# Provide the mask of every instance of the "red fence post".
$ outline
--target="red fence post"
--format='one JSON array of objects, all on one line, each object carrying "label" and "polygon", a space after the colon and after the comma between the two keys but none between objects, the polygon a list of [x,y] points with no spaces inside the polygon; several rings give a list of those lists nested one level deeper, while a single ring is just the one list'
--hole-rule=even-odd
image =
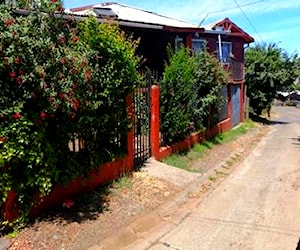
[{"label": "red fence post", "polygon": [[[133,127],[131,127],[127,135],[127,159],[128,168],[131,169],[134,167],[134,140]],[[133,114],[133,100],[131,95],[128,95],[126,98],[126,102],[128,111],[128,115],[131,122],[132,124],[133,122],[134,117]]]},{"label": "red fence post", "polygon": [[12,190],[8,192],[8,195],[4,204],[3,211],[3,213],[4,219],[10,222],[14,221],[18,216],[19,214],[19,209],[17,205],[17,198],[18,200],[17,193],[13,190]]},{"label": "red fence post", "polygon": [[151,120],[150,124],[151,134],[150,133],[151,141],[151,153],[153,157],[157,160],[160,160],[160,153],[159,155],[160,149],[160,140],[159,136],[160,130],[160,112],[159,93],[159,86],[155,85],[154,84],[151,88]]}]

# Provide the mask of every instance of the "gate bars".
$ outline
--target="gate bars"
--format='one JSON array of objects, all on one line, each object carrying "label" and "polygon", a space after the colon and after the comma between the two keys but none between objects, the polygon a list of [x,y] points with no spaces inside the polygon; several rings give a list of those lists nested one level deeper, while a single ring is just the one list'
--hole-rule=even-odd
[{"label": "gate bars", "polygon": [[133,94],[133,100],[134,120],[133,124],[134,142],[134,162],[135,168],[141,167],[146,160],[151,156],[150,137],[150,120],[151,98],[151,86],[145,86],[147,87],[136,88]]}]

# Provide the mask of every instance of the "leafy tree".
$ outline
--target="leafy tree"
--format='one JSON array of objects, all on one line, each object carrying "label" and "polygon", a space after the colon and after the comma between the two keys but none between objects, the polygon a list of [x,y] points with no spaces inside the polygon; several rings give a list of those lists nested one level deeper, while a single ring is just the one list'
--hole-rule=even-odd
[{"label": "leafy tree", "polygon": [[[18,195],[18,201],[22,211],[28,213],[32,203],[32,196],[38,192],[42,195],[48,194],[56,183],[65,183],[74,177],[86,175],[90,169],[98,167],[100,163],[114,159],[127,151],[125,146],[121,147],[117,140],[126,136],[130,126],[125,99],[128,94],[132,92],[139,79],[137,68],[139,61],[134,55],[136,43],[122,34],[116,26],[100,25],[93,19],[84,20],[79,26],[77,22],[60,18],[53,18],[53,8],[42,14],[38,11],[31,11],[28,16],[17,15],[14,9],[0,5],[0,32],[1,36],[0,53],[0,188],[0,209],[6,199],[9,190],[15,190]],[[82,146],[80,150],[72,150],[68,144],[74,139],[80,139]]]},{"label": "leafy tree", "polygon": [[245,56],[246,64],[246,77],[245,77],[247,88],[247,94],[250,99],[250,104],[253,114],[260,115],[264,109],[269,109],[277,91],[290,86],[296,78],[296,61],[297,55],[289,56],[275,44],[256,44],[255,46],[248,49]]},{"label": "leafy tree", "polygon": [[292,90],[295,88],[294,83],[296,79],[296,78],[300,76],[300,58],[299,58],[297,53],[294,53],[290,55],[286,52],[283,52],[282,57],[284,64],[283,63],[284,77],[282,82],[283,84],[283,88],[290,90]]}]

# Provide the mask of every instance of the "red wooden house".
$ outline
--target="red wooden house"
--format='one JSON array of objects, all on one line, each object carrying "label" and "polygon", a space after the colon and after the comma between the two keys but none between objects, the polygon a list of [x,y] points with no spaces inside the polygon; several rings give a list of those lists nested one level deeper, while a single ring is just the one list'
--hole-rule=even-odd
[{"label": "red wooden house", "polygon": [[81,16],[94,15],[101,22],[115,22],[119,24],[122,30],[140,39],[140,44],[136,52],[144,58],[143,67],[147,67],[161,75],[164,69],[164,65],[167,59],[167,46],[170,45],[174,48],[182,43],[193,51],[197,51],[205,48],[205,44],[208,51],[216,56],[224,67],[229,70],[230,75],[229,84],[222,91],[224,95],[228,95],[228,99],[229,103],[227,112],[227,116],[222,116],[220,120],[230,116],[230,127],[234,126],[244,119],[244,49],[245,45],[252,43],[254,39],[229,19],[225,19],[205,27],[200,27],[194,24],[170,18],[151,12],[115,3],[103,3],[94,5],[70,9],[70,13]]},{"label": "red wooden house", "polygon": [[216,55],[220,62],[229,72],[229,80],[228,91],[230,100],[232,105],[229,108],[231,119],[231,125],[232,127],[244,120],[245,84],[245,64],[244,57],[245,45],[247,46],[254,41],[254,38],[240,28],[228,18],[215,23],[206,27],[203,37],[207,43],[208,50]]},{"label": "red wooden house", "polygon": [[[167,56],[167,51],[166,49],[169,44],[175,48],[177,46],[182,43],[187,47],[194,51],[204,49],[206,45],[208,51],[216,56],[222,65],[230,71],[229,84],[224,85],[223,92],[224,96],[228,97],[228,102],[226,115],[221,118],[219,124],[215,127],[207,130],[208,136],[228,130],[244,119],[244,46],[255,41],[252,37],[227,18],[204,28],[197,25],[159,15],[155,13],[134,8],[127,6],[114,3],[105,3],[96,5],[80,7],[69,10],[65,14],[71,14],[78,18],[84,16],[93,15],[97,18],[99,22],[115,22],[125,31],[140,39],[140,44],[137,51],[145,60],[144,66],[148,67],[152,70],[162,73]],[[127,140],[128,146],[128,154],[123,158],[103,165],[97,170],[91,172],[91,176],[87,179],[77,178],[72,181],[67,187],[63,186],[57,186],[48,197],[44,197],[44,202],[39,204],[32,212],[33,214],[58,204],[65,199],[77,193],[89,190],[117,177],[123,172],[133,169],[135,151],[133,131],[129,131]],[[193,135],[182,143],[165,149],[160,148],[159,131],[159,121],[158,90],[157,86],[152,88],[153,90],[151,124],[151,155],[158,159],[169,155],[177,149],[181,150],[194,144],[203,139],[203,134]],[[12,191],[5,204],[3,210],[6,214],[5,218],[9,220],[13,220],[17,213],[15,205],[17,194]],[[132,100],[128,100],[128,105],[131,114],[133,112],[132,105]],[[20,11],[21,15],[27,12]]]}]

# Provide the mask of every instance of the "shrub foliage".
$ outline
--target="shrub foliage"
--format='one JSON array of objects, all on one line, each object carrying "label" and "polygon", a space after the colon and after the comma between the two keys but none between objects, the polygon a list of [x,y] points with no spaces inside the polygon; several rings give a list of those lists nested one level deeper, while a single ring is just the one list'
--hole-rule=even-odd
[{"label": "shrub foliage", "polygon": [[245,79],[247,87],[247,94],[250,99],[250,105],[252,109],[252,113],[260,116],[264,109],[270,108],[273,100],[276,97],[277,91],[290,88],[298,75],[299,75],[299,58],[297,54],[289,55],[281,49],[275,44],[257,44],[253,47],[247,49],[245,57],[246,59],[246,74]]},{"label": "shrub foliage", "polygon": [[186,48],[182,48],[178,51],[174,52],[170,51],[170,56],[168,64],[166,66],[161,85],[161,130],[163,137],[164,143],[167,144],[182,140],[192,132],[203,128],[208,125],[208,119],[212,110],[216,111],[217,105],[220,100],[219,96],[222,84],[226,83],[227,75],[215,58],[205,51],[193,54]]},{"label": "shrub foliage", "polygon": [[[25,16],[17,15],[13,9],[2,5],[0,9],[0,76],[0,167],[0,207],[5,201],[9,190],[14,190],[18,193],[19,205],[27,213],[32,205],[31,198],[37,191],[42,195],[48,194],[56,183],[65,183],[75,176],[85,175],[89,170],[124,153],[127,148],[116,143],[126,136],[130,123],[127,113],[125,99],[139,81],[137,70],[139,60],[134,55],[137,43],[128,38],[115,26],[99,24],[92,18],[78,23],[72,20],[61,17],[53,19],[53,11],[58,8],[49,8],[48,12],[31,11],[29,15]],[[82,149],[73,150],[69,145],[75,138]]]}]

